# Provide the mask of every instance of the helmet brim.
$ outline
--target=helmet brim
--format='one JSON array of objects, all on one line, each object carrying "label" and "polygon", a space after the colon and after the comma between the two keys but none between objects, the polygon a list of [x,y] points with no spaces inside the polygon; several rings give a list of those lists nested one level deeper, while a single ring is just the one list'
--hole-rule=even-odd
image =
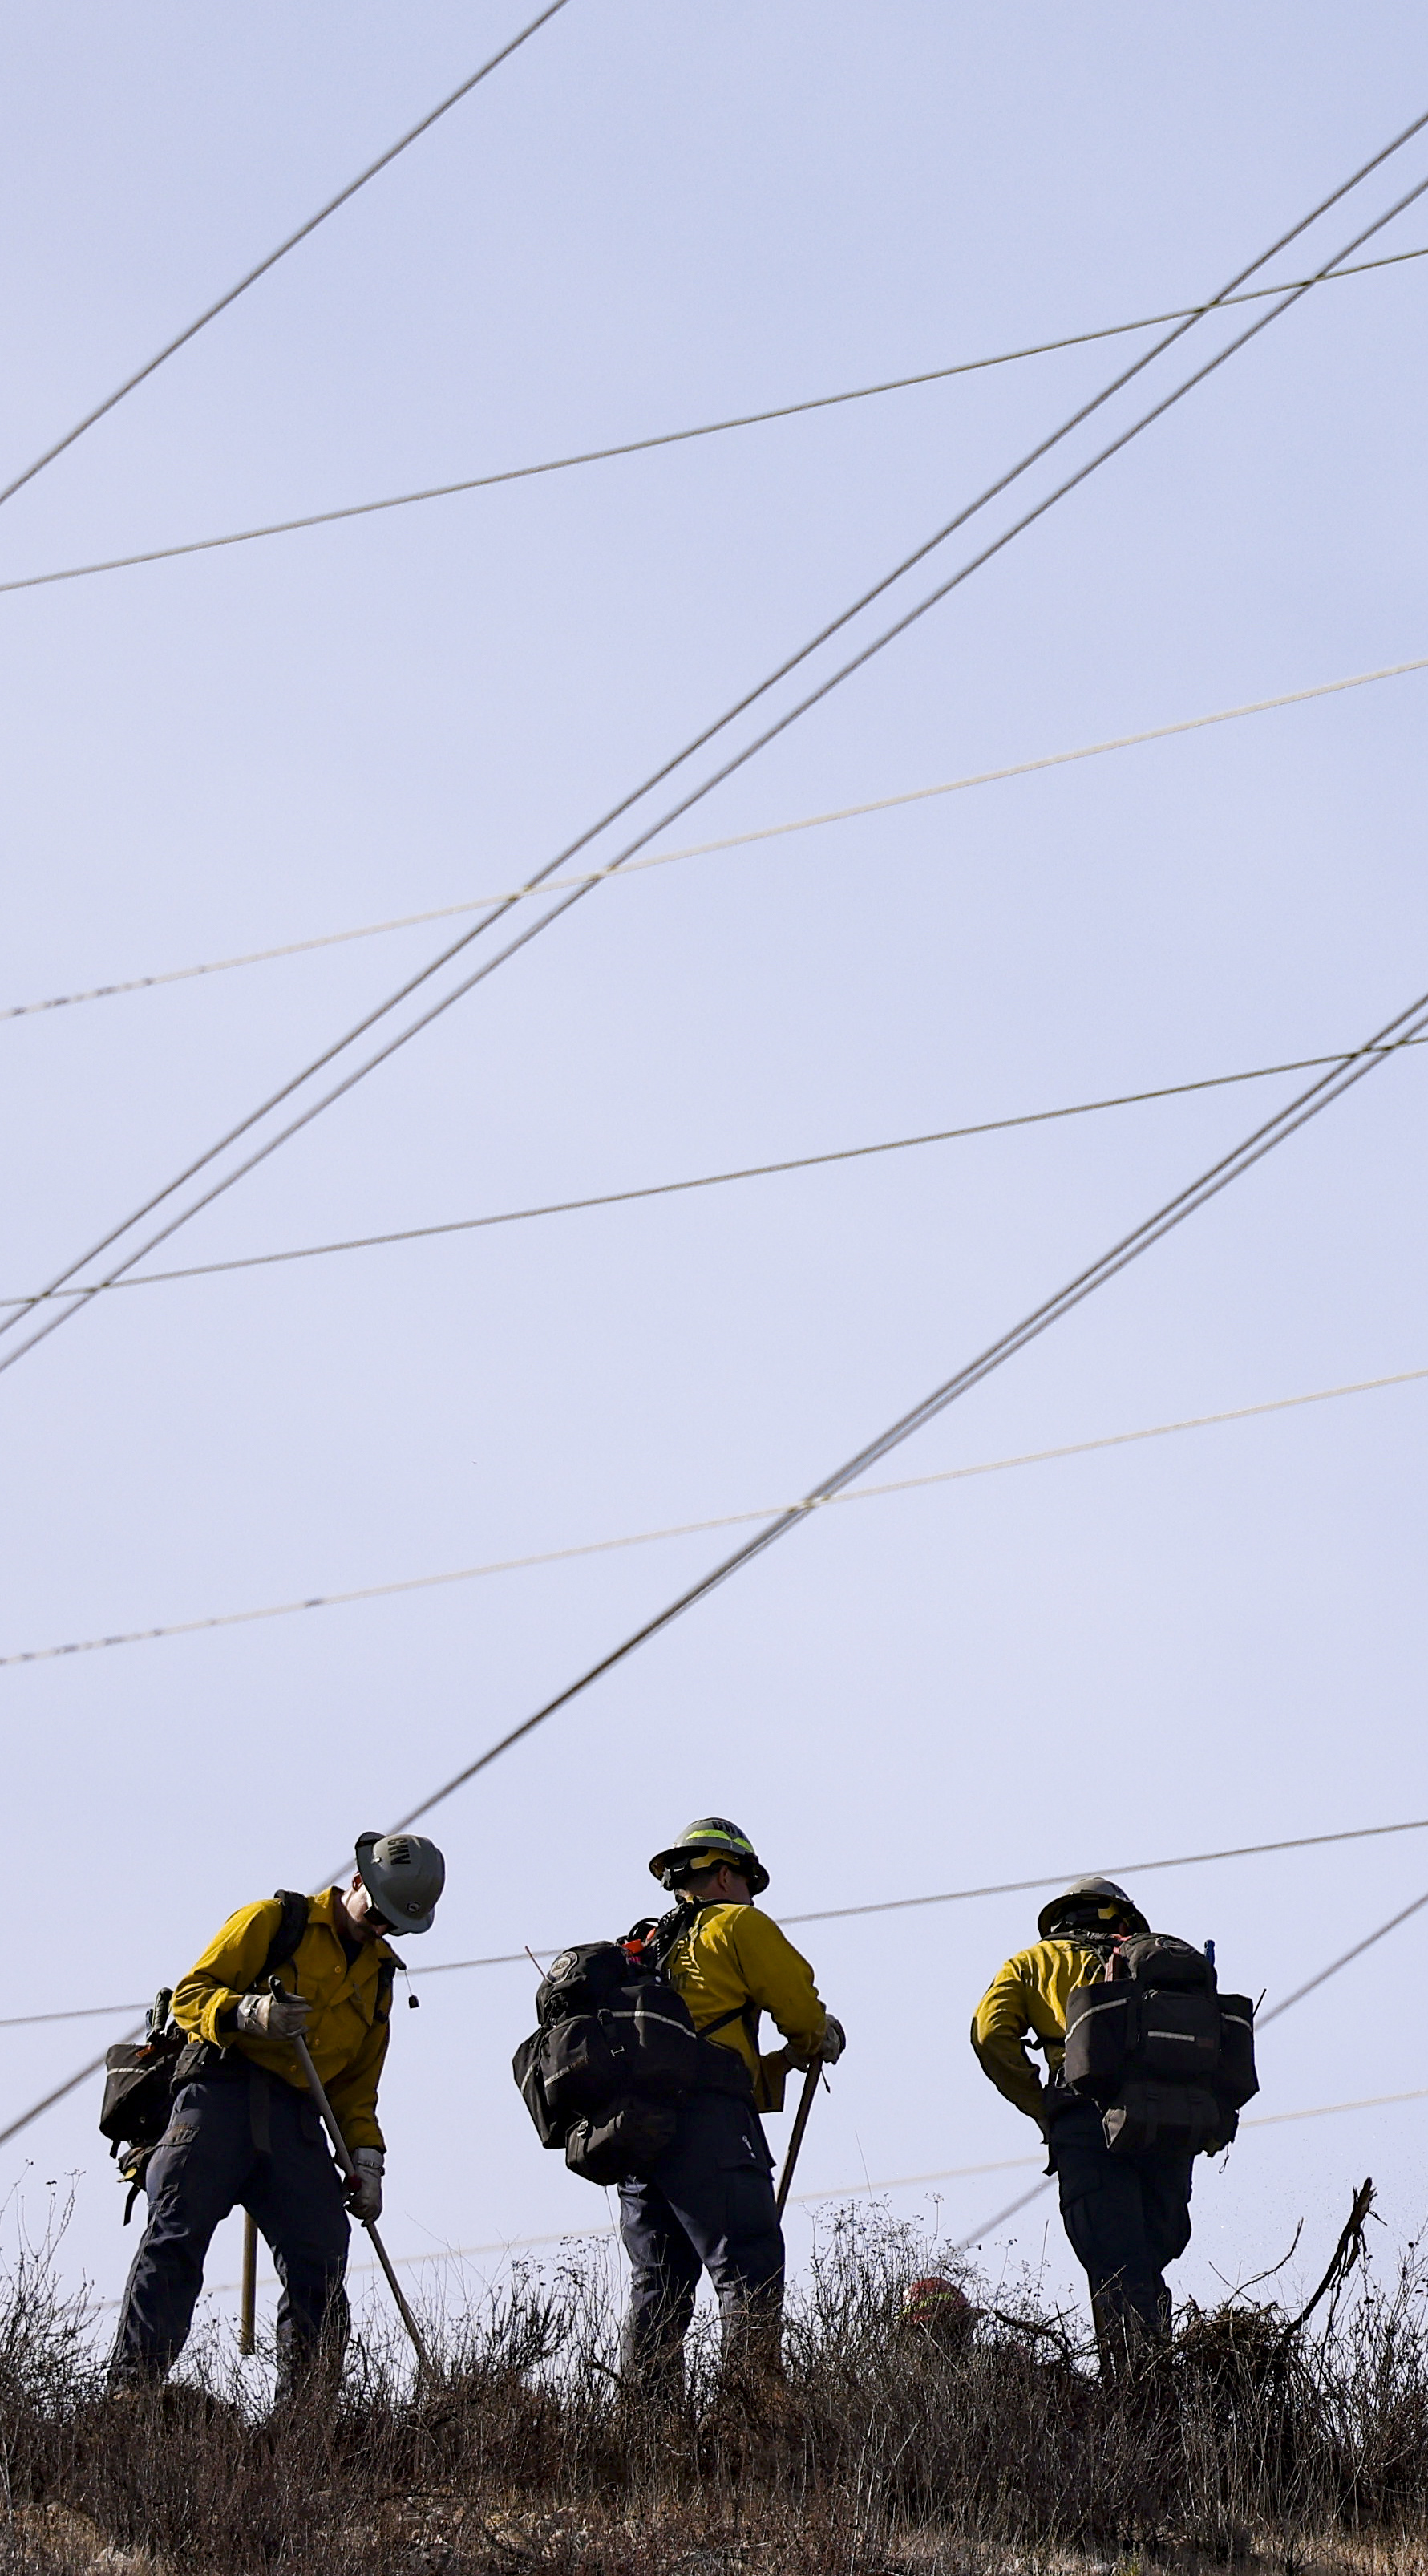
[{"label": "helmet brim", "polygon": [[[1056,1937],[1056,1924],[1065,1911],[1067,1901],[1064,1896],[1042,1909],[1038,1919],[1038,1935],[1043,1940]],[[1151,1928],[1147,1920],[1136,1907],[1128,1904],[1119,1910],[1124,1918],[1128,1933],[1135,1935],[1147,1935]],[[1072,1938],[1079,1927],[1071,1925],[1063,1937]]]},{"label": "helmet brim", "polygon": [[[706,1865],[712,1868],[725,1863],[745,1879],[754,1898],[769,1886],[769,1873],[755,1856],[714,1850]],[[676,1871],[687,1873],[691,1854],[688,1846],[674,1846],[656,1854],[648,1864],[650,1873],[668,1891],[673,1892],[678,1879],[666,1874]]]},{"label": "helmet brim", "polygon": [[408,1921],[404,1923],[393,1923],[374,1897],[372,1906],[385,1928],[382,1937],[388,1939],[399,1939],[428,1932],[432,1928],[435,1918],[435,1908],[430,1909],[421,1919]]}]

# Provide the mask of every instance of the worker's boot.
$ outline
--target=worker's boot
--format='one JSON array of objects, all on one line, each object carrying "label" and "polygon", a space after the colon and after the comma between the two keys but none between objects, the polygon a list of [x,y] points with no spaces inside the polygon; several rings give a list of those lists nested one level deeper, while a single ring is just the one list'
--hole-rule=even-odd
[{"label": "worker's boot", "polygon": [[1120,2439],[1125,2459],[1125,2538],[1129,2544],[1152,2540],[1173,2500],[1179,2456],[1179,2422],[1169,2335],[1150,2323],[1130,2302],[1117,2282],[1101,2290],[1092,2298],[1103,2384],[1112,2392],[1120,2420]]},{"label": "worker's boot", "polygon": [[302,2409],[314,2404],[329,2409],[340,2391],[348,2329],[345,2298],[336,2306],[319,2335],[304,2331],[291,2320],[279,2323],[273,2411]]},{"label": "worker's boot", "polygon": [[761,2299],[732,2314],[725,2313],[718,2380],[712,2411],[727,2442],[744,2455],[782,2434],[788,2414],[789,2400],[782,2353],[780,2304]]},{"label": "worker's boot", "polygon": [[686,2398],[684,2354],[682,2340],[645,2353],[636,2361],[627,2361],[623,2376],[624,2391],[639,2404],[657,2414],[674,2417],[683,2413]]}]

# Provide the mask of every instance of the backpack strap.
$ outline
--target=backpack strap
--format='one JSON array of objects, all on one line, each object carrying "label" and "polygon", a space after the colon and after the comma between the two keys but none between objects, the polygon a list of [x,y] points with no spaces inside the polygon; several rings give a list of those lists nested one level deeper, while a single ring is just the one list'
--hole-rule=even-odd
[{"label": "backpack strap", "polygon": [[698,2037],[707,2038],[739,2019],[744,2019],[747,2028],[750,2005],[746,2002],[735,2006],[698,2028]]},{"label": "backpack strap", "polygon": [[[711,1909],[702,1901],[681,1903],[656,1922],[645,1938],[644,1952],[661,1976],[667,1976],[669,1959],[678,1942],[697,1922],[703,1911]],[[750,1998],[699,2027],[698,2036],[706,2038],[742,2018],[750,2046],[757,2052],[759,2008]]]},{"label": "backpack strap", "polygon": [[395,1976],[400,1963],[394,1958],[379,1961],[374,2013],[375,2017],[390,2019],[392,2008]]},{"label": "backpack strap", "polygon": [[644,1938],[643,1955],[659,1975],[666,1976],[668,1960],[677,1944],[694,1925],[707,1906],[699,1902],[681,1902],[654,1923]]},{"label": "backpack strap", "polygon": [[308,1928],[310,1916],[309,1898],[301,1892],[279,1889],[275,1894],[281,1908],[279,1921],[271,1940],[257,1982],[259,1988],[265,1988],[274,1972],[292,1960]]}]

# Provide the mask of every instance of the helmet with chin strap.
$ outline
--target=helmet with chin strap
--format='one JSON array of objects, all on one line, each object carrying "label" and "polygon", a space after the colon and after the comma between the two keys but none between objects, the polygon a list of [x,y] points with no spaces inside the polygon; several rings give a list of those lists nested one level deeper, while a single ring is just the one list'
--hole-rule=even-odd
[{"label": "helmet with chin strap", "polygon": [[1089,1876],[1076,1881],[1044,1905],[1038,1917],[1038,1932],[1042,1939],[1083,1934],[1107,1936],[1120,1932],[1147,1934],[1151,1927],[1125,1891],[1115,1883],[1103,1877]]}]

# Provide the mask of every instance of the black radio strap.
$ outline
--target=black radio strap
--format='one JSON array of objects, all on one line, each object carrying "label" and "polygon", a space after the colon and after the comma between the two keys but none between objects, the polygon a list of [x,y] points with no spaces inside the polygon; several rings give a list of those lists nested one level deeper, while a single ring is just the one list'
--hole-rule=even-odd
[{"label": "black radio strap", "polygon": [[292,1960],[308,1928],[310,1917],[310,1904],[307,1895],[297,1891],[280,1889],[274,1892],[280,1907],[280,1916],[257,1980],[255,1991],[264,1989],[275,1972]]}]

